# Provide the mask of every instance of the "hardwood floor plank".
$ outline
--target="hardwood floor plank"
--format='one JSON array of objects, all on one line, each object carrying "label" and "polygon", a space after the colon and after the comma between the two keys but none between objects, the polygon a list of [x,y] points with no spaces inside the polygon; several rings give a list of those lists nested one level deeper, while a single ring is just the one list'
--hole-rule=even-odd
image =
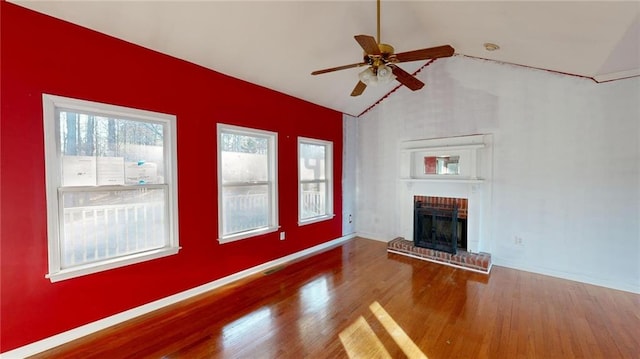
[{"label": "hardwood floor plank", "polygon": [[414,356],[432,359],[459,358],[640,358],[640,295],[495,266],[489,276],[386,252],[386,243],[356,238],[340,246],[316,255],[240,281],[77,340],[34,357],[43,358],[347,358],[349,353],[365,353],[359,355],[399,358]]}]

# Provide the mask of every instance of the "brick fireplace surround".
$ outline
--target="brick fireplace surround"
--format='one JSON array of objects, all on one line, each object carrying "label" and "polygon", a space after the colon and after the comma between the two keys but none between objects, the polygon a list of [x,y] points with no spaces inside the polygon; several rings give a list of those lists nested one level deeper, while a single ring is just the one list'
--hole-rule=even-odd
[{"label": "brick fireplace surround", "polygon": [[466,251],[459,250],[457,254],[453,255],[449,253],[438,251],[431,249],[414,246],[413,241],[407,240],[399,236],[388,243],[387,250],[390,253],[394,253],[419,259],[443,264],[459,268],[487,274],[489,274],[491,269],[491,255],[487,253],[470,253]]},{"label": "brick fireplace surround", "polygon": [[467,218],[468,206],[468,200],[464,198],[436,197],[437,196],[414,196],[414,203],[419,201],[425,206],[433,208],[451,209],[455,205],[457,209],[458,213],[458,218],[465,219]]},{"label": "brick fireplace surround", "polygon": [[[489,274],[491,266],[491,255],[487,253],[470,253],[465,250],[458,249],[457,254],[453,255],[449,253],[421,247],[415,246],[413,241],[398,237],[388,243],[387,252],[394,253],[424,260],[431,261],[464,269]],[[467,219],[468,200],[459,198],[438,197],[432,196],[414,196],[414,202],[419,201],[428,206],[438,208],[452,207],[455,205],[458,209],[458,217]]]}]

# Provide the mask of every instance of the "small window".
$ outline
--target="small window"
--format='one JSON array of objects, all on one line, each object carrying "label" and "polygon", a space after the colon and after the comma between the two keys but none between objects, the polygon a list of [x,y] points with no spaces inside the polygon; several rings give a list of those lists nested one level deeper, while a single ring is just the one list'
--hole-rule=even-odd
[{"label": "small window", "polygon": [[276,145],[277,133],[220,124],[218,124],[218,165],[219,203],[219,242],[224,243],[278,230],[277,207]]},{"label": "small window", "polygon": [[332,142],[306,138],[298,138],[299,176],[299,223],[304,224],[327,219],[333,217],[333,200],[332,161],[333,157],[332,150]]},{"label": "small window", "polygon": [[49,272],[47,276],[52,282],[174,254],[179,250],[177,228],[177,201],[175,116],[49,95],[43,96],[44,116],[49,256]]}]

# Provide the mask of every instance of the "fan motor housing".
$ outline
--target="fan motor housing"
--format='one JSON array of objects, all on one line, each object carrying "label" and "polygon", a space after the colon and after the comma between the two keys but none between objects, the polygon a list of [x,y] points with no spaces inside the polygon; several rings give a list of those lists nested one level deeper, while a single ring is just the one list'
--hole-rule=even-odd
[{"label": "fan motor housing", "polygon": [[394,50],[393,46],[386,44],[382,44],[382,43],[377,46],[379,47],[381,54],[382,52],[383,57],[386,57],[390,55],[394,54]]},{"label": "fan motor housing", "polygon": [[386,63],[392,58],[394,54],[394,49],[392,45],[380,43],[378,46],[380,53],[379,55],[375,54],[370,54],[364,53],[364,61],[373,66],[378,66],[382,64]]}]

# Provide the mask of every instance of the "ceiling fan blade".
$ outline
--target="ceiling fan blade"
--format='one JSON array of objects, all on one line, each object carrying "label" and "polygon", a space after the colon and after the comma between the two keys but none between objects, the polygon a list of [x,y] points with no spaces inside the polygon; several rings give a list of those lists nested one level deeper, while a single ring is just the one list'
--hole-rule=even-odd
[{"label": "ceiling fan blade", "polygon": [[392,71],[398,81],[413,91],[421,89],[425,84],[410,74],[400,68],[396,66],[392,66]]},{"label": "ceiling fan blade", "polygon": [[366,89],[367,85],[361,81],[359,81],[356,85],[351,94],[353,97],[361,95],[364,91]]},{"label": "ceiling fan blade", "polygon": [[377,42],[374,37],[367,35],[355,35],[354,38],[360,45],[362,47],[366,54],[371,55],[380,55],[381,53]]},{"label": "ceiling fan blade", "polygon": [[422,60],[438,58],[445,57],[449,57],[453,55],[455,50],[448,45],[441,46],[405,52],[395,54],[395,58],[397,59],[397,62],[406,62]]},{"label": "ceiling fan blade", "polygon": [[367,65],[367,63],[361,62],[363,63],[358,63],[346,65],[330,68],[319,70],[314,71],[310,74],[314,75],[317,75],[335,71],[337,71],[352,68]]}]

